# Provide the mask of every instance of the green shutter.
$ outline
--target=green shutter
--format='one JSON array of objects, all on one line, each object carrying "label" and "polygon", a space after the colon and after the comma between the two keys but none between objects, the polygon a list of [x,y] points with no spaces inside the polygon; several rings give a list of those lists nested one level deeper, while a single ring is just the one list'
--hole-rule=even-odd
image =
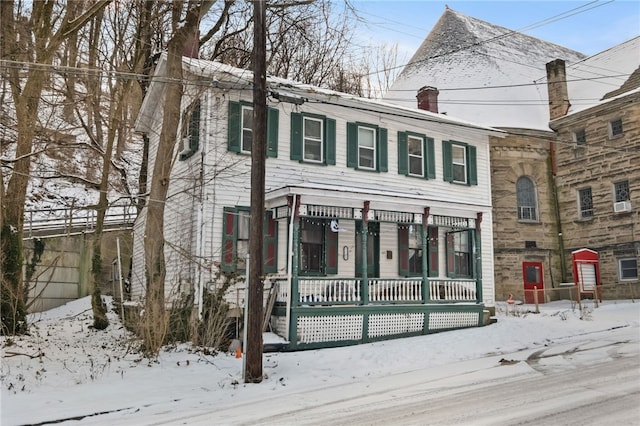
[{"label": "green shutter", "polygon": [[324,127],[325,139],[324,144],[325,154],[325,164],[330,165],[336,165],[336,120],[327,118],[325,118],[324,123]]},{"label": "green shutter", "polygon": [[451,182],[453,181],[453,175],[452,152],[452,145],[450,141],[442,141],[443,155],[443,175],[444,181]]},{"label": "green shutter", "polygon": [[241,152],[241,131],[240,127],[241,119],[241,107],[239,102],[230,101],[228,109],[228,150],[234,152]]},{"label": "green shutter", "polygon": [[275,108],[268,108],[267,127],[267,149],[266,156],[274,158],[277,157],[278,145],[279,110]]},{"label": "green shutter", "polygon": [[291,114],[290,146],[290,159],[293,160],[302,161],[303,134],[302,136],[303,119],[302,114],[293,112]]},{"label": "green shutter", "polygon": [[277,272],[277,231],[278,229],[276,220],[274,219],[271,211],[266,211],[264,216],[263,243],[264,273],[273,273]]},{"label": "green shutter", "polygon": [[407,133],[398,131],[398,136],[397,142],[398,148],[398,174],[404,175],[408,175],[408,148],[407,144],[408,142]]},{"label": "green shutter", "polygon": [[435,156],[434,139],[426,136],[425,143],[426,141],[425,154],[426,157],[425,162],[425,177],[428,179],[433,179],[436,177],[435,166]]},{"label": "green shutter", "polygon": [[436,277],[439,275],[438,266],[438,227],[428,227],[428,231],[427,235],[428,239],[427,245],[428,255],[428,277]]},{"label": "green shutter", "polygon": [[235,219],[236,215],[236,209],[228,207],[223,208],[223,229],[222,238],[221,261],[221,267],[224,272],[235,272],[236,268],[236,223]]},{"label": "green shutter", "polygon": [[446,234],[446,240],[447,272],[447,277],[455,278],[455,256],[454,235],[453,231]]},{"label": "green shutter", "polygon": [[192,152],[196,152],[199,148],[200,128],[200,114],[201,110],[200,105],[200,101],[196,100],[194,104],[191,112],[191,116],[189,124],[189,147]]},{"label": "green shutter", "polygon": [[409,224],[398,224],[398,261],[399,275],[406,277],[410,275],[409,266]]},{"label": "green shutter", "polygon": [[327,220],[325,223],[325,273],[328,275],[334,275],[338,273],[338,232],[334,232],[331,230],[330,221]]},{"label": "green shutter", "polygon": [[358,127],[356,123],[347,123],[347,167],[353,168],[357,168],[358,164]]},{"label": "green shutter", "polygon": [[469,145],[467,148],[468,172],[468,179],[469,185],[477,185],[477,168],[476,151],[476,147]]},{"label": "green shutter", "polygon": [[379,172],[388,172],[388,149],[387,147],[388,133],[386,128],[379,128],[378,131],[378,159],[377,157],[378,166],[377,168]]}]

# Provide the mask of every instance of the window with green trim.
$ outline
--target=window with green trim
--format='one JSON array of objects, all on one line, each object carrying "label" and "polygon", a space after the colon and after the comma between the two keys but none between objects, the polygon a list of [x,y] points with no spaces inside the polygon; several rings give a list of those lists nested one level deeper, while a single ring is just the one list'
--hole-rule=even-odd
[{"label": "window with green trim", "polygon": [[476,148],[477,147],[460,142],[452,141],[443,141],[443,174],[444,180],[449,182],[468,185],[477,185],[477,171]]},{"label": "window with green trim", "polygon": [[388,172],[387,143],[387,129],[373,125],[361,123],[347,123],[347,166],[357,169],[384,172]]},{"label": "window with green trim", "polygon": [[291,122],[290,159],[299,161],[330,165],[335,165],[336,127],[336,121],[321,115],[291,112]]},{"label": "window with green trim", "polygon": [[196,99],[183,114],[182,119],[182,132],[181,130],[182,144],[181,151],[179,155],[179,160],[182,161],[192,156],[199,149],[200,127],[200,100]]},{"label": "window with green trim", "polygon": [[330,219],[310,218],[300,218],[299,268],[300,275],[322,275],[337,274],[338,266],[338,237],[337,226],[332,228]]},{"label": "window with green trim", "polygon": [[447,263],[447,276],[454,278],[471,278],[473,275],[472,252],[473,238],[471,229],[459,231],[447,232],[446,237]]},{"label": "window with green trim", "polygon": [[[234,152],[250,154],[253,141],[253,107],[251,103],[230,101],[228,111],[228,150]],[[267,114],[267,144],[266,157],[277,157],[278,139],[278,132],[279,110],[269,107]]]},{"label": "window with green trim", "polygon": [[[223,235],[221,261],[222,270],[226,272],[233,272],[244,273],[246,268],[245,259],[249,250],[250,228],[250,207],[239,206],[237,207],[225,207],[223,210]],[[264,215],[263,224],[263,256],[264,260],[263,273],[275,273],[277,270],[277,223],[274,218],[271,211],[266,211]]]},{"label": "window with green trim", "polygon": [[[413,276],[421,276],[423,271],[423,260],[422,245],[423,229],[422,225],[412,224],[398,224],[398,250],[399,274],[406,277]],[[427,229],[427,258],[428,276],[433,277],[438,277],[438,228],[429,226]]]},{"label": "window with green trim", "polygon": [[421,134],[410,132],[398,132],[398,173],[408,176],[430,179],[435,178],[435,164],[434,139]]}]

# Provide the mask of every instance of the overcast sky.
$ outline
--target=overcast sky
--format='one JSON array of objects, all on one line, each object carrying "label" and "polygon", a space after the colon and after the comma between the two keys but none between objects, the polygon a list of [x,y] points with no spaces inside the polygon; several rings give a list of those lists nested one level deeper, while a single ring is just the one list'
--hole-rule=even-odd
[{"label": "overcast sky", "polygon": [[588,55],[592,55],[640,35],[640,2],[635,0],[557,1],[443,1],[421,0],[353,0],[353,4],[357,9],[361,17],[370,24],[362,27],[359,42],[377,44],[384,42],[391,45],[397,43],[400,51],[410,57],[416,50],[445,10],[447,4],[452,9],[470,16],[572,49]]}]

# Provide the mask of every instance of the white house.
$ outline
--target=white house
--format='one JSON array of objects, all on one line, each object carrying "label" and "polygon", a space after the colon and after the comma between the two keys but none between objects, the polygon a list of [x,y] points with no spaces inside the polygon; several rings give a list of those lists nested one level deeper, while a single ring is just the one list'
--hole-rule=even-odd
[{"label": "white house", "polygon": [[[290,349],[335,346],[484,324],[486,308],[494,305],[494,291],[489,136],[502,136],[501,131],[415,108],[402,107],[276,78],[268,78],[268,139],[265,186],[264,270],[277,296],[271,319],[272,329],[288,341]],[[250,179],[252,132],[252,72],[213,62],[184,57],[184,84],[182,138],[177,144],[165,215],[166,295],[193,292],[198,296],[216,286],[223,274],[243,278],[249,238]],[[163,82],[166,63],[163,56],[157,66],[150,89],[140,111],[137,129],[150,137],[150,167],[151,171],[162,120]],[[145,215],[142,211],[135,226],[132,291],[135,298],[144,298],[143,238]],[[242,292],[230,292],[230,301],[243,305]]]}]

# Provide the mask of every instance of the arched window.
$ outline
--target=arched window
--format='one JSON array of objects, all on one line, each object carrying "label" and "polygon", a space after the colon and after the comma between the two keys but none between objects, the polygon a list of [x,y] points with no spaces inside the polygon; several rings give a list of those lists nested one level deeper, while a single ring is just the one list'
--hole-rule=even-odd
[{"label": "arched window", "polygon": [[517,202],[518,214],[518,220],[529,220],[534,221],[538,220],[537,211],[537,201],[535,185],[530,178],[523,176],[516,181]]}]

